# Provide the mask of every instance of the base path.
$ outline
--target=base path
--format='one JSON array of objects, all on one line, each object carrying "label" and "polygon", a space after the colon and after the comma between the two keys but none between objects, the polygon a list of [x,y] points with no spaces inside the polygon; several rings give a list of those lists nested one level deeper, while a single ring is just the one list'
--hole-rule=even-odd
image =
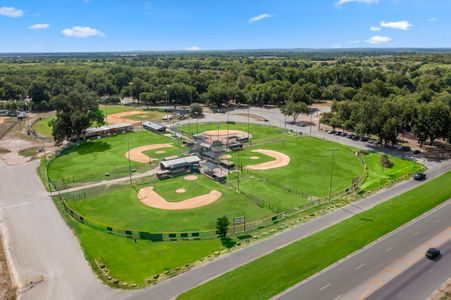
[{"label": "base path", "polygon": [[157,159],[152,158],[144,154],[143,152],[148,150],[152,150],[164,148],[168,148],[173,147],[172,145],[168,144],[151,144],[153,145],[148,145],[135,148],[125,153],[125,157],[130,160],[141,163],[148,163]]},{"label": "base path", "polygon": [[262,149],[258,149],[256,150],[252,150],[252,152],[255,152],[263,154],[271,157],[275,159],[271,161],[259,164],[246,166],[246,169],[253,170],[265,170],[283,167],[288,165],[290,161],[290,157],[287,155],[277,151],[271,150]]},{"label": "base path", "polygon": [[227,143],[227,141],[230,137],[230,140],[234,140],[237,138],[235,137],[243,138],[247,138],[251,139],[252,137],[253,136],[249,133],[244,131],[236,130],[209,130],[211,131],[206,131],[201,133],[201,135],[205,137],[208,141],[210,143],[219,140],[223,143]]},{"label": "base path", "polygon": [[164,198],[154,191],[154,187],[147,187],[141,189],[138,193],[138,197],[142,203],[148,206],[159,209],[168,210],[182,210],[198,208],[204,206],[208,205],[216,201],[221,197],[222,193],[215,190],[213,190],[206,194],[188,199],[183,201],[177,202],[169,202]]},{"label": "base path", "polygon": [[144,112],[142,111],[130,111],[128,112],[124,112],[112,114],[107,116],[106,119],[107,123],[110,125],[118,124],[123,123],[127,123],[131,124],[140,123],[140,121],[136,120],[129,119],[125,118],[125,117],[133,115],[144,114]]}]

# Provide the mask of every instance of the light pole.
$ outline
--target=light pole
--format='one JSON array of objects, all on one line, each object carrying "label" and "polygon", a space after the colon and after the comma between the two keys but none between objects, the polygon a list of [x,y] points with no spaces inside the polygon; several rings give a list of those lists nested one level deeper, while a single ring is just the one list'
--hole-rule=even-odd
[{"label": "light pole", "polygon": [[328,200],[330,204],[331,202],[332,191],[332,187],[333,173],[334,169],[335,151],[336,151],[340,150],[337,148],[335,148],[331,147],[333,148],[329,148],[326,150],[332,151],[332,162],[330,178],[329,193],[329,198]]},{"label": "light pole", "polygon": [[310,127],[309,125],[310,137],[312,134],[312,121],[313,113],[311,113],[310,116]]},{"label": "light pole", "polygon": [[128,137],[128,160],[129,176],[130,184],[132,184],[131,166],[130,155],[130,137]]},{"label": "light pole", "polygon": [[248,131],[247,129],[248,140],[251,146],[250,135],[250,107],[248,107]]}]

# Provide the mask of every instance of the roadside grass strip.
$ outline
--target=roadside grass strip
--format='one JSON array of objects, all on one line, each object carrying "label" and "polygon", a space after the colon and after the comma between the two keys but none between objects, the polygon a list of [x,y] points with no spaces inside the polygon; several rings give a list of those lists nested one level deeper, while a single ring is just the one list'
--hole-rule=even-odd
[{"label": "roadside grass strip", "polygon": [[451,172],[448,173],[428,182],[423,185],[343,221],[337,224],[284,247],[252,262],[220,276],[179,296],[178,299],[267,299],[281,292],[303,280],[406,223],[428,211],[451,198],[451,189],[447,188],[451,183]]}]

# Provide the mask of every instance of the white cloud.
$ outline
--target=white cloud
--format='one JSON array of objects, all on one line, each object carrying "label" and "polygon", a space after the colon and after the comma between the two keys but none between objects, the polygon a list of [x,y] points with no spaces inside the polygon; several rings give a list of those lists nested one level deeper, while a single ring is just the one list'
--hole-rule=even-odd
[{"label": "white cloud", "polygon": [[377,32],[381,30],[381,28],[376,26],[371,26],[370,29],[370,31],[375,32]]},{"label": "white cloud", "polygon": [[1,16],[5,16],[14,18],[23,16],[23,12],[22,10],[11,7],[0,7],[0,14]]},{"label": "white cloud", "polygon": [[391,41],[391,38],[386,36],[379,36],[377,35],[370,38],[371,39],[366,40],[367,43],[375,45],[380,44],[387,43]]},{"label": "white cloud", "polygon": [[336,5],[339,6],[350,3],[357,3],[372,4],[376,4],[380,1],[376,0],[338,0],[340,1],[336,2]]},{"label": "white cloud", "polygon": [[185,49],[185,50],[190,51],[199,51],[202,49],[200,47],[196,46],[192,46],[190,47]]},{"label": "white cloud", "polygon": [[105,34],[96,29],[90,27],[76,26],[71,27],[73,28],[63,30],[62,33],[63,34],[68,37],[75,37],[82,38],[96,36],[104,37],[106,35]]},{"label": "white cloud", "polygon": [[48,24],[43,24],[39,23],[41,24],[34,24],[29,27],[29,29],[35,30],[46,29],[50,27],[50,25]]},{"label": "white cloud", "polygon": [[265,19],[273,17],[272,16],[272,15],[265,13],[263,14],[261,14],[253,17],[249,19],[248,23],[253,24],[257,22]]},{"label": "white cloud", "polygon": [[409,30],[413,25],[406,20],[402,20],[404,21],[389,22],[381,21],[380,26],[382,27],[395,29],[404,30]]}]

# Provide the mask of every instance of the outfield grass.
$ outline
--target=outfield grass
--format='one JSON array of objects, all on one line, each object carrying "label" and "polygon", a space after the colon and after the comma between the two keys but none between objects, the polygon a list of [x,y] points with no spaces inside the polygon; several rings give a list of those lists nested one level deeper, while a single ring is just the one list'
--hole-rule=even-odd
[{"label": "outfield grass", "polygon": [[[365,170],[363,164],[350,147],[319,139],[305,136],[285,140],[250,148],[240,152],[239,157],[244,166],[255,164],[268,160],[267,156],[251,151],[255,149],[266,149],[279,151],[289,156],[291,160],[288,166],[279,168],[261,171],[251,171],[245,169],[244,178],[251,175],[254,179],[243,180],[241,186],[244,191],[262,198],[271,203],[289,208],[297,206],[300,200],[299,191],[317,197],[322,197],[327,195],[329,191],[330,177],[332,162],[332,152],[327,149],[333,147],[339,149],[335,153],[334,174],[332,188],[332,192],[341,191],[351,186],[353,178],[361,176]],[[238,153],[233,153],[232,160],[238,163]],[[256,160],[251,159],[252,156],[262,157],[262,159]],[[279,197],[282,192],[285,197]]]},{"label": "outfield grass", "polygon": [[[61,155],[49,163],[48,173],[52,180],[56,180],[64,178],[72,183],[78,183],[105,179],[105,173],[109,173],[111,178],[115,177],[126,176],[128,173],[129,160],[124,156],[128,149],[128,140],[130,143],[130,149],[141,146],[153,144],[167,143],[172,144],[176,147],[176,142],[168,137],[147,131],[139,131],[130,133],[117,135],[79,144],[63,151]],[[130,164],[132,168],[136,168],[139,171],[145,169],[146,165],[131,160]]]},{"label": "outfield grass", "polygon": [[52,133],[52,129],[48,124],[51,120],[55,119],[55,115],[53,114],[39,120],[33,124],[33,128],[38,134],[39,135],[50,139],[53,138]]},{"label": "outfield grass", "polygon": [[[215,122],[205,123],[201,123],[197,124],[194,120],[190,125],[186,124],[180,127],[185,134],[193,135],[204,132],[204,131],[217,130],[219,125],[219,130],[238,130],[246,132],[248,131],[248,124],[246,123],[227,124],[223,122],[213,123]],[[249,124],[249,131],[252,137],[252,142],[255,143],[259,142],[273,140],[293,136],[294,134],[286,132],[282,129],[277,127],[270,126],[266,126],[254,124]]]},{"label": "outfield grass", "polygon": [[361,189],[365,191],[374,189],[384,185],[391,182],[395,181],[404,176],[411,173],[422,171],[425,169],[422,165],[410,160],[404,160],[393,156],[389,156],[390,161],[393,163],[393,167],[389,168],[383,168],[380,162],[381,154],[374,152],[368,154],[363,157],[368,167],[368,176],[365,182],[362,186]]},{"label": "outfield grass", "polygon": [[243,266],[212,280],[207,283],[181,295],[178,299],[267,299],[279,293],[314,274],[342,258],[357,250],[451,198],[451,189],[442,188],[451,185],[451,172],[450,172],[421,186],[368,210],[343,221],[335,225],[296,242]]},{"label": "outfield grass", "polygon": [[[105,116],[117,113],[133,111],[140,111],[144,113],[142,114],[128,116],[125,118],[139,121],[152,120],[159,120],[163,118],[164,113],[156,110],[152,110],[142,109],[137,107],[120,105],[100,105],[99,108]],[[52,114],[34,123],[32,127],[41,136],[48,138],[52,138],[52,128],[47,123],[55,118],[55,114]]]},{"label": "outfield grass", "polygon": [[[231,218],[245,215],[248,222],[273,215],[273,211],[258,206],[243,195],[231,190],[224,186],[202,175],[198,175],[198,181],[187,181],[180,177],[164,180],[153,184],[155,190],[170,201],[179,201],[206,193],[214,189],[219,191],[223,194],[220,199],[210,205],[194,209],[173,211],[151,208],[141,203],[136,195],[140,187],[122,186],[110,187],[102,193],[97,196],[83,200],[67,201],[69,206],[88,219],[118,228],[155,232],[169,232],[214,230],[217,218],[225,215]],[[174,193],[177,188],[184,188],[188,191],[183,194]]]},{"label": "outfield grass", "polygon": [[162,242],[153,242],[141,240],[134,241],[134,240],[116,236],[93,230],[67,217],[65,213],[61,211],[60,203],[55,201],[66,221],[75,232],[85,253],[85,256],[96,271],[95,259],[99,258],[103,261],[113,277],[129,283],[134,283],[141,286],[145,284],[145,279],[172,269],[190,264],[214,252],[223,249],[220,240],[184,241]]}]

